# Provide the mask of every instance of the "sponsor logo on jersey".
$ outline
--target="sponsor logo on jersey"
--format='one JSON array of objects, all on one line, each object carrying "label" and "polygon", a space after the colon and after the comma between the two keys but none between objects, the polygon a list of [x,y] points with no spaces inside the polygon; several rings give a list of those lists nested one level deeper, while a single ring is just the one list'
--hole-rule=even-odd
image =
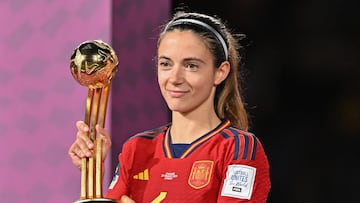
[{"label": "sponsor logo on jersey", "polygon": [[226,178],[224,181],[224,186],[223,186],[221,195],[226,196],[245,199],[251,199],[252,192],[255,179],[256,169],[256,168],[250,166],[244,165],[229,165],[227,171]]},{"label": "sponsor logo on jersey", "polygon": [[133,176],[133,179],[140,180],[149,180],[149,171],[150,170],[146,169],[144,171],[137,174]]},{"label": "sponsor logo on jersey", "polygon": [[161,177],[165,179],[163,180],[173,180],[173,179],[178,177],[178,175],[174,172],[166,172],[165,174],[161,174]]},{"label": "sponsor logo on jersey", "polygon": [[209,160],[199,160],[201,161],[196,161],[193,163],[191,171],[189,176],[188,183],[190,186],[196,189],[199,189],[204,187],[208,185],[210,181],[212,173],[214,162]]}]

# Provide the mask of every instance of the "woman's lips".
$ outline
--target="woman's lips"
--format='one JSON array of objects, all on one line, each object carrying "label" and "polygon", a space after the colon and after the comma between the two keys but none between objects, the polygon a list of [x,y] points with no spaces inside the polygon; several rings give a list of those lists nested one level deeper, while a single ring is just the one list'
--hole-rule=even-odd
[{"label": "woman's lips", "polygon": [[187,92],[188,91],[184,91],[172,90],[168,90],[168,93],[171,97],[175,98],[179,98],[184,96]]}]

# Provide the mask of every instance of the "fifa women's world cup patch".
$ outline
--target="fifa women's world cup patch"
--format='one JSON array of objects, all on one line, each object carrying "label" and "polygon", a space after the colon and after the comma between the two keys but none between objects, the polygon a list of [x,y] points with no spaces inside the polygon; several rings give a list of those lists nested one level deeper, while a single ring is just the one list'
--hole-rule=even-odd
[{"label": "fifa women's world cup patch", "polygon": [[202,188],[206,186],[210,183],[210,181],[212,174],[214,162],[209,160],[199,160],[201,161],[196,161],[193,163],[191,171],[189,176],[188,183],[192,188],[198,189]]},{"label": "fifa women's world cup patch", "polygon": [[222,190],[221,196],[226,196],[245,199],[251,199],[251,197],[255,180],[256,170],[256,168],[250,166],[244,165],[229,165],[228,168],[226,176]]}]

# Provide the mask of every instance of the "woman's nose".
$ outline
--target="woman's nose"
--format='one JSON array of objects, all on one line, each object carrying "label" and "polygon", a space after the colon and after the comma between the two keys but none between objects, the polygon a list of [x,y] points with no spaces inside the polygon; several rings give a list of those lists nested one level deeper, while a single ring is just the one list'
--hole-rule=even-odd
[{"label": "woman's nose", "polygon": [[172,83],[182,83],[184,79],[184,70],[180,67],[174,67],[171,71],[171,73],[169,79]]}]

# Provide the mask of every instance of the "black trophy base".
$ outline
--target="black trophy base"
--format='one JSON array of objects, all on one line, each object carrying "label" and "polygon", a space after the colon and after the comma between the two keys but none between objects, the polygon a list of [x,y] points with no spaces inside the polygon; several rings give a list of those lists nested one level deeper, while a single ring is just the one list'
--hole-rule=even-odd
[{"label": "black trophy base", "polygon": [[73,203],[116,203],[116,201],[111,199],[103,198],[95,198],[93,199],[88,199],[78,200]]}]

